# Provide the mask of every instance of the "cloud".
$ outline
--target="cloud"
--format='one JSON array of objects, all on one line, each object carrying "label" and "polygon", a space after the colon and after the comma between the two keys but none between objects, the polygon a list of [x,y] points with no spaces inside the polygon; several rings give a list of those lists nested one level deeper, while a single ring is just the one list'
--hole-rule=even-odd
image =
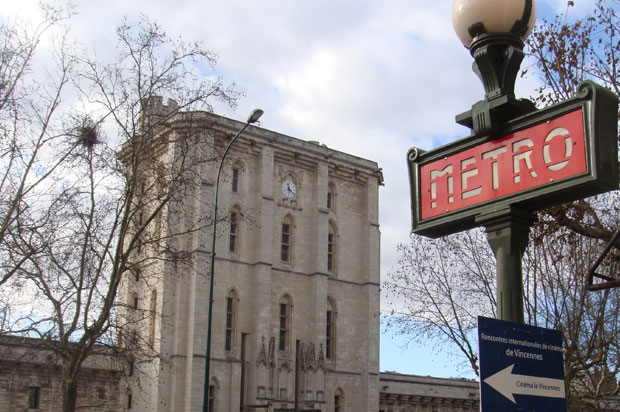
[{"label": "cloud", "polygon": [[[159,22],[171,36],[181,35],[186,41],[199,40],[220,56],[216,72],[227,82],[233,82],[246,94],[236,109],[217,105],[218,113],[242,120],[256,107],[264,108],[263,127],[308,140],[318,140],[332,148],[377,161],[384,170],[385,185],[380,192],[380,220],[382,235],[382,276],[397,264],[396,244],[407,241],[411,224],[409,190],[405,156],[411,146],[429,149],[467,135],[469,130],[453,122],[455,115],[468,109],[483,96],[482,86],[471,70],[472,59],[454,34],[451,23],[451,1],[432,2],[417,0],[356,1],[306,0],[266,0],[259,2],[244,0],[215,1],[109,0],[104,4],[87,1],[76,2],[77,16],[70,22],[74,36],[96,50],[99,56],[114,56],[114,29],[124,16],[134,21],[142,13]],[[25,17],[35,11],[37,0],[23,0],[9,3],[0,13],[3,18],[16,12]],[[567,8],[564,0],[538,1],[541,11],[560,12]],[[529,96],[536,85],[536,79],[518,80],[517,90],[521,97]],[[575,0],[575,13],[592,7],[593,0]]]}]

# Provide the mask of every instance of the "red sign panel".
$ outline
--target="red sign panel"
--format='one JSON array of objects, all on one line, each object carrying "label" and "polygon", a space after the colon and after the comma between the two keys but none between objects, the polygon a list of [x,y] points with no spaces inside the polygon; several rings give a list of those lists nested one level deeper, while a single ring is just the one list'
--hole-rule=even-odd
[{"label": "red sign panel", "polygon": [[556,118],[492,141],[481,144],[420,166],[420,211],[422,220],[508,196],[517,193],[582,174],[587,172],[583,112],[582,108]]}]

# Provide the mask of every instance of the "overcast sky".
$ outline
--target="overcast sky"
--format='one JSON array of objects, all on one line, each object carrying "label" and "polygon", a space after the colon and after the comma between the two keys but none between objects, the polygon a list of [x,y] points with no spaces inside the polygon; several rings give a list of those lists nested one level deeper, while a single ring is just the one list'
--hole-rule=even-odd
[{"label": "overcast sky", "polygon": [[[235,110],[217,106],[217,113],[244,121],[253,108],[262,108],[265,112],[261,120],[262,127],[307,140],[317,140],[332,148],[376,161],[384,172],[385,186],[380,189],[381,267],[382,280],[397,263],[396,245],[400,242],[407,242],[411,225],[409,191],[405,155],[411,146],[428,149],[468,135],[468,130],[454,122],[455,115],[469,109],[473,103],[483,97],[482,85],[471,70],[472,59],[451,28],[451,0],[199,0],[126,0],[84,1],[74,0],[76,15],[71,21],[73,36],[103,55],[114,50],[114,27],[125,17],[135,21],[141,12],[161,24],[170,36],[180,35],[187,41],[200,40],[219,56],[217,70],[226,82],[235,84],[245,95]],[[20,16],[26,20],[36,12],[37,0],[0,0],[0,18]],[[567,0],[537,0],[538,15],[551,16],[566,10]],[[532,76],[517,82],[517,97],[529,97],[533,92],[537,79]],[[576,0],[570,14],[578,16],[591,9],[594,0]],[[431,373],[421,369],[399,368],[401,372],[424,374]],[[386,362],[382,349],[382,369],[396,369]],[[386,349],[391,343],[382,341]]]}]

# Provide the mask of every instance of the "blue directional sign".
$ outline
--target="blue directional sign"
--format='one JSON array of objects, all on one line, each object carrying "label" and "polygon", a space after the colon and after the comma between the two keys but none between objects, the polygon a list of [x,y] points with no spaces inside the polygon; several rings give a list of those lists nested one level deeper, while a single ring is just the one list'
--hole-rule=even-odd
[{"label": "blue directional sign", "polygon": [[559,331],[483,317],[478,317],[478,328],[480,371],[481,412],[510,412],[514,411],[543,412],[566,412],[566,399],[563,364],[562,337]]}]

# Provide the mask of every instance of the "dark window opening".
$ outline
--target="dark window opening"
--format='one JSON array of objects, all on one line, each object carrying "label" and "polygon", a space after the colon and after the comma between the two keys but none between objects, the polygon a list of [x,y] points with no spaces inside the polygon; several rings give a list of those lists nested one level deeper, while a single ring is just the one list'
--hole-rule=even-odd
[{"label": "dark window opening", "polygon": [[237,193],[239,188],[239,170],[237,169],[233,169],[232,172],[232,192],[233,192]]},{"label": "dark window opening", "polygon": [[40,405],[40,387],[29,387],[28,390],[28,408],[31,409],[39,409]]},{"label": "dark window opening", "polygon": [[341,412],[342,408],[342,399],[340,395],[335,395],[334,400],[334,412]]},{"label": "dark window opening", "polygon": [[225,351],[232,351],[233,330],[234,312],[234,301],[233,297],[228,296],[226,300],[226,320],[225,343]]},{"label": "dark window opening", "polygon": [[330,183],[327,188],[327,209],[331,211],[335,211],[335,195],[334,186]]},{"label": "dark window opening", "polygon": [[214,412],[215,396],[215,387],[214,385],[210,385],[209,387],[208,398],[208,409],[210,412]]},{"label": "dark window opening", "polygon": [[282,224],[281,247],[281,260],[284,262],[289,262],[290,258],[290,225],[286,223]]},{"label": "dark window opening", "polygon": [[327,267],[329,271],[334,271],[335,261],[335,253],[334,234],[329,232],[328,237],[328,254]]},{"label": "dark window opening", "polygon": [[289,322],[289,309],[287,303],[280,303],[280,321],[279,344],[279,350],[283,351],[287,350],[287,345],[289,329],[288,320]]},{"label": "dark window opening", "polygon": [[237,213],[233,212],[230,217],[230,230],[229,247],[229,251],[234,252],[238,251],[237,250],[238,226],[238,217]]},{"label": "dark window opening", "polygon": [[327,359],[332,359],[333,355],[333,334],[334,330],[333,325],[333,312],[328,309],[326,319],[326,340],[325,355]]}]

